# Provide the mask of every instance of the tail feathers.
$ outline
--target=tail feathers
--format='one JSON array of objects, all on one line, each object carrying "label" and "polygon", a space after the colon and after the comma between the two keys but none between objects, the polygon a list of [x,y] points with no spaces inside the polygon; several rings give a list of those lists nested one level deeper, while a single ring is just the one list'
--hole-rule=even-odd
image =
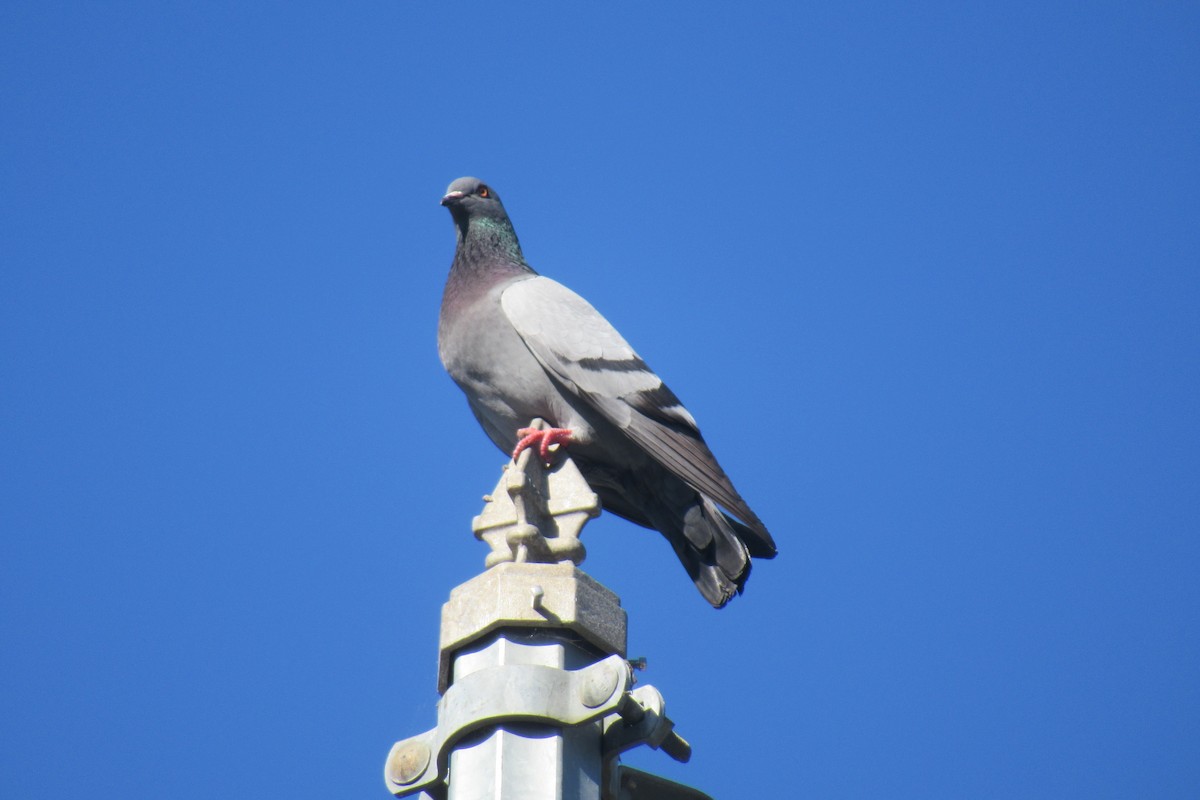
[{"label": "tail feathers", "polygon": [[742,592],[751,570],[752,551],[745,540],[756,543],[754,533],[748,528],[720,511],[708,497],[700,495],[695,503],[684,512],[674,535],[667,535],[685,568],[702,595],[716,608],[722,608],[735,595]]},{"label": "tail feathers", "polygon": [[748,526],[733,518],[727,517],[728,521],[733,525],[739,539],[746,545],[751,556],[755,558],[772,559],[777,555],[777,548],[771,536],[760,522],[753,526]]},{"label": "tail feathers", "polygon": [[[747,525],[720,510],[712,499],[701,493],[699,503],[692,505],[684,515],[683,531],[689,542],[698,549],[705,550],[715,541],[718,553],[729,550],[731,541],[737,541],[739,556],[729,555],[735,558],[744,558],[747,553],[750,557],[772,559],[778,553],[774,541],[760,521],[755,518],[752,525]],[[714,536],[719,529],[724,536]]]},{"label": "tail feathers", "polygon": [[605,511],[617,514],[637,524],[660,531],[667,539],[700,592],[713,607],[722,608],[734,596],[742,592],[751,570],[751,558],[773,558],[776,554],[775,545],[765,527],[756,518],[748,525],[721,511],[714,500],[697,492],[682,481],[667,476],[657,492],[645,493],[621,480],[621,475],[614,476],[581,459],[577,459],[594,490],[600,494]]}]

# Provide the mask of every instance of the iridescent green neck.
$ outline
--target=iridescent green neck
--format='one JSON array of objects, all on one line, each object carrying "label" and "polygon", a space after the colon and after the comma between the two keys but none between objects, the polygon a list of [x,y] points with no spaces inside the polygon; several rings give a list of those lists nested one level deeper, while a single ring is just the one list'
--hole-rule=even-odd
[{"label": "iridescent green neck", "polygon": [[462,243],[466,249],[482,255],[501,256],[515,263],[526,264],[512,223],[506,218],[482,217],[483,216],[470,219],[465,239]]}]

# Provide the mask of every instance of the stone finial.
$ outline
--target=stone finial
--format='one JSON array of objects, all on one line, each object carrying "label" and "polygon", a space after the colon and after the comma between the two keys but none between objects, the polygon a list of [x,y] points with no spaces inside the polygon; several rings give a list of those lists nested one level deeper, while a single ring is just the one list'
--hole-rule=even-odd
[{"label": "stone finial", "polygon": [[[472,528],[477,538],[488,543],[492,550],[484,561],[487,568],[506,562],[529,563],[556,563],[569,561],[577,565],[585,559],[585,549],[578,537],[586,522],[600,514],[600,502],[566,452],[558,452],[554,465],[546,467],[538,459],[536,446],[523,451],[515,463],[508,463],[494,492],[484,498],[487,502],[481,514],[473,519]],[[530,427],[541,429],[549,426],[537,418]]]}]

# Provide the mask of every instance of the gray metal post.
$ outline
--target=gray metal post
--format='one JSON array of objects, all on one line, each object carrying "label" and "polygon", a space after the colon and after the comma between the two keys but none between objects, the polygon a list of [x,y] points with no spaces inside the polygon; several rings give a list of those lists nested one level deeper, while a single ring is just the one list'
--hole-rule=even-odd
[{"label": "gray metal post", "polygon": [[626,616],[616,596],[577,568],[585,553],[578,536],[585,522],[599,513],[599,502],[569,458],[546,470],[526,451],[516,465],[509,465],[484,510],[472,523],[477,537],[492,546],[485,572],[453,590],[443,609],[440,641],[438,727],[394,744],[385,766],[385,781],[392,794],[440,800],[633,800],[644,798],[707,800],[702,793],[619,766],[619,753],[645,743],[686,762],[691,752],[665,715],[661,695],[649,685],[634,689],[633,671],[626,655]]},{"label": "gray metal post", "polygon": [[[526,798],[530,800],[561,800],[565,798],[596,800],[600,799],[602,726],[599,719],[571,727],[554,727],[541,723],[507,722],[460,740],[450,755],[448,800],[499,800],[503,798]],[[500,632],[476,649],[459,654],[454,661],[455,680],[483,668],[519,664],[530,664],[559,669],[575,670],[595,662],[595,654],[548,633],[538,633],[514,642],[515,635]]]}]

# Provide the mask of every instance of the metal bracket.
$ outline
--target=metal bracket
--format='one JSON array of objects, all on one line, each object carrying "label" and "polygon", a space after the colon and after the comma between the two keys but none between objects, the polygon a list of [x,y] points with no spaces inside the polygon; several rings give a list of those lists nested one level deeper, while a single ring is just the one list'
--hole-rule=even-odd
[{"label": "metal bracket", "polygon": [[710,796],[696,789],[626,766],[621,766],[615,771],[610,788],[603,797],[623,800],[713,800]]},{"label": "metal bracket", "polygon": [[616,713],[605,718],[603,724],[603,750],[605,759],[610,760],[627,750],[642,744],[661,750],[677,761],[685,763],[691,759],[691,745],[674,731],[674,723],[665,715],[665,701],[660,692],[652,686],[646,685],[629,692],[630,703]]},{"label": "metal bracket", "polygon": [[571,671],[542,666],[513,664],[486,668],[465,676],[448,688],[439,704],[438,727],[424,733],[396,743],[392,748],[385,764],[384,777],[389,790],[397,796],[405,796],[428,788],[444,780],[450,753],[455,743],[474,731],[507,722],[537,722],[555,726],[574,726],[612,714],[621,719],[621,712],[645,715],[630,689],[633,679],[630,665],[620,655],[613,655],[582,669]]}]

